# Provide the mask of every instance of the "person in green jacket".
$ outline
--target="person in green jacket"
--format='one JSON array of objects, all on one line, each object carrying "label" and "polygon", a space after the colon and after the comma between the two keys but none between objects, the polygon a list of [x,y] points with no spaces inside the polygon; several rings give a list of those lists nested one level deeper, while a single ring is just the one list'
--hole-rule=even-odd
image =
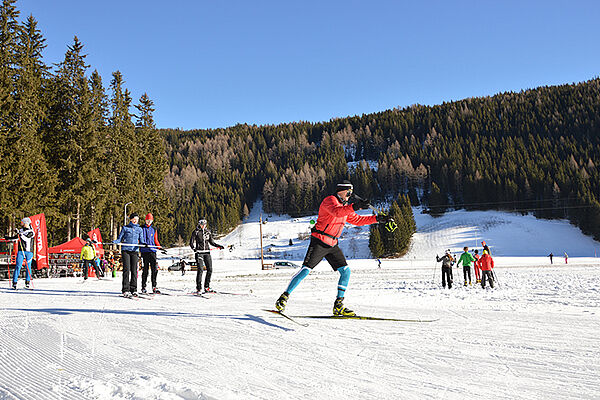
[{"label": "person in green jacket", "polygon": [[468,276],[468,284],[471,285],[471,267],[472,263],[477,260],[468,251],[468,246],[464,246],[464,251],[461,255],[457,263],[457,268],[462,261],[464,277],[464,286],[467,286],[467,274]]},{"label": "person in green jacket", "polygon": [[91,239],[87,239],[86,243],[81,250],[80,259],[83,260],[83,275],[85,281],[88,277],[88,267],[94,267],[95,264],[94,261],[96,254],[94,247],[93,247]]}]

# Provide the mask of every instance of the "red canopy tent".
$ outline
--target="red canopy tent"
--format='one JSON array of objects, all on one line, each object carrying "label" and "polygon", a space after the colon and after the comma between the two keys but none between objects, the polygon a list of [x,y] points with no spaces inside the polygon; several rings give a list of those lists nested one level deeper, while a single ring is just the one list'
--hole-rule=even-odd
[{"label": "red canopy tent", "polygon": [[[75,238],[67,242],[57,246],[49,247],[48,252],[53,254],[60,253],[80,254],[83,247],[87,242],[77,236]],[[104,249],[97,249],[96,252],[97,256],[104,256]]]}]

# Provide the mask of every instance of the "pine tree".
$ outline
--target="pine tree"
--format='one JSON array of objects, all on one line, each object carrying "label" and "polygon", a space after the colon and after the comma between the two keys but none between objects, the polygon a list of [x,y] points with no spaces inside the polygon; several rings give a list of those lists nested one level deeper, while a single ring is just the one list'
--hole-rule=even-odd
[{"label": "pine tree", "polygon": [[369,248],[373,257],[378,258],[384,256],[385,250],[382,239],[379,224],[374,224],[370,226]]},{"label": "pine tree", "polygon": [[83,214],[94,202],[97,176],[96,164],[98,160],[98,137],[95,132],[93,111],[91,103],[91,95],[86,72],[88,67],[85,63],[86,56],[83,52],[83,44],[75,36],[73,44],[69,46],[64,59],[58,66],[55,76],[51,83],[52,96],[48,119],[49,123],[44,136],[48,159],[58,174],[59,180],[58,190],[59,206],[66,221],[67,229],[67,239],[72,237],[72,228],[74,228],[74,236],[81,236]]},{"label": "pine tree", "polygon": [[121,212],[125,203],[134,202],[130,210],[140,210],[144,197],[141,172],[138,168],[140,164],[140,145],[137,139],[129,110],[132,100],[129,91],[123,87],[124,81],[121,72],[115,71],[110,85],[112,93],[110,101],[112,111],[108,126],[110,146],[108,152],[110,167],[110,180],[116,191],[116,197],[111,200],[111,213],[113,220],[118,222],[112,224],[112,236],[116,237],[118,225],[121,220]]},{"label": "pine tree", "polygon": [[145,196],[142,200],[140,206],[154,213],[155,217],[161,221],[161,233],[164,238],[172,237],[173,233],[173,225],[167,216],[171,207],[170,202],[165,192],[164,181],[168,168],[163,137],[156,128],[153,117],[154,107],[153,102],[145,92],[139,100],[139,104],[135,105],[138,112],[135,132],[137,141],[139,142],[140,150],[137,169],[144,172],[143,180],[139,183],[143,188],[143,192]]},{"label": "pine tree", "polygon": [[30,15],[19,32],[18,57],[18,65],[15,83],[14,97],[15,125],[10,128],[16,139],[10,145],[13,154],[5,161],[10,161],[10,180],[6,182],[6,186],[13,195],[11,205],[14,211],[22,215],[31,215],[39,212],[44,208],[50,218],[53,213],[53,199],[56,180],[45,159],[40,131],[41,122],[45,116],[46,108],[43,102],[43,83],[47,68],[42,60],[42,51],[45,47],[45,40],[38,29],[36,20]]},{"label": "pine tree", "polygon": [[13,197],[17,195],[9,190],[9,183],[20,179],[12,168],[16,161],[12,146],[18,140],[18,133],[13,129],[16,125],[15,100],[15,83],[17,74],[18,56],[18,40],[21,28],[18,23],[19,11],[15,7],[16,0],[3,0],[0,10],[0,217],[10,225],[9,217],[14,213],[11,206]]}]

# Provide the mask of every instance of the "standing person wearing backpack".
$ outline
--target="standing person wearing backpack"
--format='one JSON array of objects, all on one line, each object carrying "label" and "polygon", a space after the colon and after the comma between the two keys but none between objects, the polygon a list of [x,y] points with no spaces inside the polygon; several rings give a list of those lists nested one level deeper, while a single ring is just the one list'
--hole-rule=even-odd
[{"label": "standing person wearing backpack", "polygon": [[441,258],[436,255],[437,262],[442,262],[442,284],[443,288],[446,288],[446,282],[448,285],[448,289],[451,289],[452,287],[453,280],[452,267],[454,263],[454,258],[452,257],[450,249],[445,251],[445,255]]},{"label": "standing person wearing backpack", "polygon": [[210,289],[210,282],[212,274],[212,259],[210,253],[210,245],[211,245],[221,250],[225,247],[214,241],[212,233],[207,227],[207,221],[204,219],[200,219],[196,228],[193,232],[190,239],[190,246],[195,253],[195,257],[197,265],[196,290],[198,295],[202,293],[202,284],[203,266],[206,265],[206,275],[204,285],[204,292],[213,292],[215,291]]},{"label": "standing person wearing backpack", "polygon": [[467,275],[468,277],[468,284],[472,286],[471,279],[471,263],[477,260],[468,252],[468,248],[466,245],[463,249],[465,251],[461,255],[457,263],[457,268],[462,261],[463,268],[464,280],[464,286],[467,286]]}]

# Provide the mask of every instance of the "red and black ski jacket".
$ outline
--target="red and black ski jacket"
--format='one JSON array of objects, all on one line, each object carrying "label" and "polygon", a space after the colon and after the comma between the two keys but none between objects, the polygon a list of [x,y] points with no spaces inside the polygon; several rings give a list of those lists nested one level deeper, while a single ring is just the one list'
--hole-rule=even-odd
[{"label": "red and black ski jacket", "polygon": [[483,254],[479,260],[479,266],[481,270],[486,271],[491,271],[494,267],[494,262],[492,258],[489,254]]},{"label": "red and black ski jacket", "polygon": [[357,226],[373,224],[377,222],[375,215],[367,216],[360,216],[356,214],[351,204],[344,205],[337,195],[332,195],[325,198],[320,205],[317,222],[312,230],[312,236],[318,239],[325,244],[332,247],[336,245],[346,222]]}]

